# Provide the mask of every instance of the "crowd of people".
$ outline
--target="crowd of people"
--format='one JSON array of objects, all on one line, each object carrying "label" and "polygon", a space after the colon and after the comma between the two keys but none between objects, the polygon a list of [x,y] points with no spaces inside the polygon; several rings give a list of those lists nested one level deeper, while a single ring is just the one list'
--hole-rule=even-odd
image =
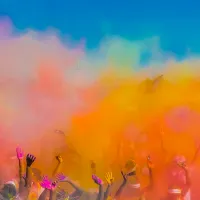
[{"label": "crowd of people", "polygon": [[[97,175],[94,169],[91,177],[98,189],[94,192],[89,192],[80,187],[81,186],[61,172],[59,166],[62,165],[63,160],[60,154],[56,157],[58,165],[53,173],[51,178],[45,175],[39,179],[35,179],[32,170],[33,164],[38,161],[35,156],[31,154],[25,154],[21,148],[17,146],[16,150],[17,158],[19,162],[19,173],[18,178],[5,182],[0,191],[0,200],[9,200],[13,199],[24,200],[65,200],[79,199],[88,200],[134,200],[132,199],[141,200],[161,200],[161,197],[158,198],[155,194],[155,189],[154,164],[150,156],[147,156],[146,160],[146,164],[148,171],[148,177],[149,181],[147,186],[143,186],[139,180],[136,168],[137,168],[136,160],[131,159],[127,161],[124,167],[121,171],[121,183],[114,193],[112,192],[112,188],[115,182],[112,172],[106,173],[105,177],[106,183],[99,177]],[[189,170],[186,164],[186,159],[182,156],[176,156],[171,164],[176,168],[179,169],[176,174],[172,174],[173,178],[168,180],[168,189],[163,196],[162,200],[191,200],[190,193],[191,180],[189,174]],[[60,187],[60,183],[65,183],[71,185],[73,189],[72,194]],[[95,163],[92,163],[91,168],[95,168]],[[198,157],[196,153],[194,157]]]}]

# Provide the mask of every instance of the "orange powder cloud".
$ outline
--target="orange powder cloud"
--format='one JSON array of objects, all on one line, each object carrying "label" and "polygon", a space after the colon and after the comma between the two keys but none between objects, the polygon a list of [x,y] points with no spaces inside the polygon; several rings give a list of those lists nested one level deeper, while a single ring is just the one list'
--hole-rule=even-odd
[{"label": "orange powder cloud", "polygon": [[[136,41],[129,41],[119,38],[105,40],[96,51],[85,50],[83,46],[78,44],[75,48],[70,48],[70,45],[63,45],[54,32],[40,33],[29,31],[21,35],[8,35],[0,40],[0,91],[0,124],[2,153],[1,162],[7,165],[10,173],[14,174],[16,169],[11,169],[9,165],[12,161],[7,158],[8,154],[11,158],[15,153],[15,148],[18,143],[27,152],[34,153],[37,157],[36,167],[40,168],[43,173],[50,174],[55,166],[55,157],[59,152],[64,156],[64,172],[82,183],[86,187],[92,186],[90,161],[94,160],[97,164],[97,172],[101,177],[108,169],[117,172],[127,159],[134,158],[139,165],[144,166],[146,156],[150,154],[154,160],[155,164],[160,167],[163,159],[163,154],[161,150],[161,131],[163,131],[164,146],[168,154],[169,160],[176,154],[183,154],[191,161],[199,141],[200,98],[199,91],[200,86],[199,75],[199,58],[190,56],[181,61],[168,57],[158,47],[157,51],[165,58],[152,59],[145,67],[139,64],[145,43],[152,40]],[[58,134],[54,132],[55,128],[63,130],[66,134]],[[149,48],[150,52],[155,50],[153,43]]]}]

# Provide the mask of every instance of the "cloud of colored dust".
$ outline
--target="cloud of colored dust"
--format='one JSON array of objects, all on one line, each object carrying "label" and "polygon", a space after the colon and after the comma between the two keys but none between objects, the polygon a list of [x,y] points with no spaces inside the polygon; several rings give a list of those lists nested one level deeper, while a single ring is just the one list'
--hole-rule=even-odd
[{"label": "cloud of colored dust", "polygon": [[[156,38],[148,39],[141,41],[129,41],[118,37],[106,38],[96,50],[89,50],[82,44],[73,45],[69,42],[62,43],[57,33],[53,31],[42,33],[35,32],[30,30],[23,34],[17,34],[6,21],[2,21],[1,25],[0,44],[0,126],[1,133],[0,137],[2,153],[1,159],[2,167],[7,166],[7,174],[16,171],[7,165],[16,161],[10,159],[15,153],[17,143],[28,152],[34,153],[37,157],[36,167],[49,174],[55,166],[54,158],[56,154],[61,153],[65,159],[64,171],[85,185],[91,185],[90,161],[94,160],[97,165],[97,172],[101,177],[108,170],[118,171],[120,166],[129,158],[133,158],[142,166],[145,162],[146,157],[149,153],[158,167],[164,157],[161,148],[161,134],[169,159],[176,154],[184,154],[190,161],[200,140],[200,102],[200,79],[199,56],[189,55],[182,60],[178,60],[160,49]],[[54,133],[54,129],[62,129],[65,134]]]}]

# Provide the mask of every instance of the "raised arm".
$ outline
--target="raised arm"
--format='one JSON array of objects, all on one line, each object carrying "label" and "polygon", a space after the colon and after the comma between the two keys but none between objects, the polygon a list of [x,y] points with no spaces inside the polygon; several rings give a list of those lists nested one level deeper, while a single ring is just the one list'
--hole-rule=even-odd
[{"label": "raised arm", "polygon": [[107,186],[106,190],[104,194],[104,200],[107,200],[110,195],[111,185],[112,187],[114,180],[114,176],[113,178],[112,172],[110,172],[106,174],[105,177],[106,180],[108,185]]},{"label": "raised arm", "polygon": [[127,175],[122,172],[124,171],[121,171],[121,174],[123,178],[123,181],[116,193],[115,195],[115,199],[119,199],[123,190],[127,183],[127,178],[128,176]]},{"label": "raised arm", "polygon": [[103,186],[103,182],[100,178],[95,175],[92,175],[92,178],[95,183],[99,186],[99,192],[96,200],[104,200],[104,195]]},{"label": "raised arm", "polygon": [[30,188],[32,183],[32,178],[31,180],[32,174],[32,172],[31,167],[34,162],[36,158],[36,157],[30,154],[29,153],[26,157],[26,172],[25,183],[25,187]]},{"label": "raised arm", "polygon": [[24,170],[24,163],[23,162],[24,154],[23,150],[19,147],[17,147],[16,150],[16,152],[19,164],[19,176],[20,182],[24,180],[23,178]]},{"label": "raised arm", "polygon": [[62,155],[60,155],[56,156],[57,163],[58,162],[54,171],[53,172],[52,176],[55,177],[57,173],[59,173],[60,170],[63,162],[63,160],[61,156]]},{"label": "raised arm", "polygon": [[21,190],[19,190],[19,192],[20,198],[24,199],[28,199],[29,197],[30,190],[32,185],[32,173],[31,166],[35,160],[36,159],[33,155],[29,154],[26,157],[26,172],[24,176],[21,177],[25,180],[21,182],[22,183],[24,183],[24,181],[25,181],[25,183],[24,185],[20,184],[21,186]]},{"label": "raised arm", "polygon": [[39,200],[45,200],[49,194],[49,200],[56,200],[56,190],[55,192],[56,186],[56,182],[51,182],[47,176],[44,176],[40,184],[41,186],[44,190],[41,195],[40,194]]},{"label": "raised arm", "polygon": [[16,152],[19,164],[19,192],[20,194],[24,191],[25,187],[24,189],[25,182],[24,184],[24,178],[23,176],[25,172],[25,168],[23,160],[24,156],[24,154],[23,150],[19,147],[17,147],[16,150]]}]

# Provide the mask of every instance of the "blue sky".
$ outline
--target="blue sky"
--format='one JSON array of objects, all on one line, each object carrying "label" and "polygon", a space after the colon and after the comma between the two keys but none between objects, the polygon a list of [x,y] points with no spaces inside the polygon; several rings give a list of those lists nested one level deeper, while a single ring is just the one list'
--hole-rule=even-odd
[{"label": "blue sky", "polygon": [[142,39],[153,36],[160,36],[161,46],[164,50],[171,51],[179,55],[183,55],[189,49],[194,52],[200,52],[200,14],[199,9],[200,3],[197,1],[188,1],[168,0],[164,1],[160,0],[153,0],[149,1],[139,0],[120,0],[116,1],[112,0],[103,0],[99,1],[93,0],[75,0],[71,1],[65,0],[0,0],[0,16],[9,16],[17,28],[22,31],[28,28],[42,31],[45,30],[49,27],[55,27],[64,35],[70,35],[74,40],[78,40],[81,38],[86,38],[88,47],[91,48],[97,46],[100,40],[106,35],[118,35],[130,39]]}]

